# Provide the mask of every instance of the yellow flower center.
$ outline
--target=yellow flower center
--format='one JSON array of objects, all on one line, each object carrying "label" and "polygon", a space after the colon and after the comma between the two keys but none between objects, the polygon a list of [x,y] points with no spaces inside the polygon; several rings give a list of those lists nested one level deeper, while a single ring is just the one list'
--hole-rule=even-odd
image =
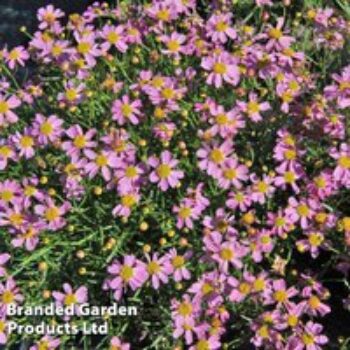
[{"label": "yellow flower center", "polygon": [[148,264],[147,269],[148,273],[152,275],[157,273],[160,272],[161,269],[159,264],[157,262],[153,261],[152,261]]},{"label": "yellow flower center", "polygon": [[192,210],[191,212],[191,208],[187,207],[182,207],[181,209],[180,207],[179,213],[178,213],[181,218],[184,219],[185,219],[191,216]]},{"label": "yellow flower center", "polygon": [[168,99],[173,99],[175,96],[175,91],[171,88],[164,88],[163,90],[162,88],[161,94],[163,98]]},{"label": "yellow flower center", "polygon": [[50,346],[48,341],[43,340],[39,342],[38,345],[38,350],[49,350],[49,348]]},{"label": "yellow flower center", "polygon": [[85,54],[89,53],[89,52],[91,48],[91,44],[88,42],[80,42],[77,49],[79,53],[84,55]]},{"label": "yellow flower center", "polygon": [[127,104],[123,104],[121,109],[123,116],[127,118],[131,115],[133,111],[133,107],[129,104],[125,103]]},{"label": "yellow flower center", "polygon": [[156,16],[158,20],[164,21],[168,21],[170,17],[170,14],[168,10],[164,9],[159,11],[158,12]]},{"label": "yellow flower center", "polygon": [[65,94],[68,101],[72,102],[72,101],[76,100],[78,96],[78,92],[75,89],[71,88],[69,89],[67,89]]},{"label": "yellow flower center", "polygon": [[275,221],[275,225],[278,227],[282,227],[284,226],[286,222],[284,218],[282,217],[277,217]]},{"label": "yellow flower center", "polygon": [[226,73],[227,71],[227,66],[223,63],[217,62],[216,64],[215,62],[213,69],[216,74],[222,75]]},{"label": "yellow flower center", "polygon": [[311,233],[308,239],[311,246],[316,247],[320,246],[322,243],[324,239],[322,235],[318,233]]},{"label": "yellow flower center", "polygon": [[263,325],[263,326],[259,328],[258,333],[261,338],[269,338],[269,330],[267,325]]},{"label": "yellow flower center", "polygon": [[278,302],[285,302],[287,300],[288,296],[285,290],[279,290],[275,292],[274,293],[274,299]]},{"label": "yellow flower center", "polygon": [[228,28],[229,27],[228,24],[222,21],[221,21],[217,23],[215,27],[216,29],[216,31],[221,32],[225,32]]},{"label": "yellow flower center", "polygon": [[218,114],[216,117],[216,123],[219,125],[227,125],[229,121],[229,119],[227,115],[225,114]]},{"label": "yellow flower center", "polygon": [[9,222],[10,220],[11,224],[16,225],[21,225],[23,221],[23,216],[19,213],[12,213],[9,217]]},{"label": "yellow flower center", "polygon": [[295,174],[291,171],[287,171],[284,175],[284,178],[285,182],[290,184],[294,182],[296,178]]},{"label": "yellow flower center", "polygon": [[224,170],[223,174],[226,179],[232,180],[236,178],[237,177],[237,173],[236,169],[232,168],[230,169],[228,169]]},{"label": "yellow flower center", "polygon": [[254,114],[259,112],[260,110],[260,108],[259,103],[258,103],[255,101],[250,101],[247,105],[247,111],[249,115]]},{"label": "yellow flower center", "polygon": [[261,278],[257,278],[254,282],[253,286],[255,291],[258,292],[259,292],[265,289],[265,281]]},{"label": "yellow flower center", "polygon": [[16,49],[14,49],[10,51],[9,55],[9,59],[12,60],[16,60],[20,58],[20,52]]},{"label": "yellow flower center", "polygon": [[277,28],[273,28],[269,30],[268,34],[270,38],[275,39],[277,40],[281,38],[283,34],[281,30]]},{"label": "yellow flower center", "polygon": [[137,176],[137,168],[133,166],[128,166],[126,169],[125,174],[127,178],[133,178]]},{"label": "yellow flower center", "polygon": [[156,171],[158,176],[162,179],[168,178],[170,176],[171,172],[171,167],[169,165],[165,164],[161,164],[157,167]]},{"label": "yellow flower center", "polygon": [[297,214],[298,212],[299,216],[304,217],[308,216],[309,212],[309,207],[305,204],[300,204],[297,208]]},{"label": "yellow flower center", "polygon": [[288,160],[292,160],[296,159],[296,151],[294,150],[286,150],[284,153],[285,158]]},{"label": "yellow flower center", "polygon": [[223,260],[228,261],[232,260],[234,257],[234,253],[232,249],[228,248],[223,248],[220,252],[220,256]]},{"label": "yellow flower center", "polygon": [[201,288],[201,292],[204,294],[202,295],[206,295],[212,292],[214,289],[211,284],[207,283],[203,283],[202,287]]},{"label": "yellow flower center", "polygon": [[178,41],[174,40],[170,40],[167,44],[167,46],[169,50],[169,51],[174,52],[175,52],[179,51],[180,47],[180,45]]},{"label": "yellow flower center", "polygon": [[210,158],[214,163],[218,164],[222,163],[225,159],[225,155],[224,154],[220,149],[216,148],[210,152]]},{"label": "yellow flower center", "polygon": [[0,101],[0,114],[3,114],[8,112],[9,110],[9,106],[7,102],[5,101]]},{"label": "yellow flower center", "polygon": [[10,304],[15,300],[15,296],[14,295],[11,291],[7,290],[5,290],[2,295],[1,298],[2,302],[5,304]]},{"label": "yellow flower center", "polygon": [[173,257],[171,262],[173,266],[173,267],[177,268],[181,268],[185,263],[185,260],[183,256],[179,255],[178,255],[174,257]]},{"label": "yellow flower center", "polygon": [[43,135],[48,136],[53,132],[53,127],[51,123],[47,121],[45,122],[40,126],[40,130]]},{"label": "yellow flower center", "polygon": [[6,323],[4,321],[0,320],[0,333],[3,333],[5,331],[6,327]]},{"label": "yellow flower center", "polygon": [[123,281],[127,282],[133,277],[134,273],[134,271],[132,267],[126,265],[122,267],[120,273],[120,277],[121,277]]},{"label": "yellow flower center", "polygon": [[267,235],[263,235],[262,237],[261,235],[260,242],[264,245],[266,245],[270,243],[271,242],[271,238]]},{"label": "yellow flower center", "polygon": [[14,193],[10,190],[5,190],[1,192],[0,193],[0,197],[3,201],[8,202],[12,200],[14,196]]},{"label": "yellow flower center", "polygon": [[312,334],[308,333],[303,333],[302,338],[302,342],[306,345],[311,345],[315,343],[315,340]]},{"label": "yellow flower center", "polygon": [[75,147],[80,149],[84,148],[86,144],[86,140],[84,136],[85,135],[78,135],[74,138],[73,143]]},{"label": "yellow flower center", "polygon": [[289,315],[287,319],[287,322],[290,327],[295,327],[298,323],[299,320],[297,316],[295,315]]},{"label": "yellow flower center", "polygon": [[47,208],[45,212],[45,216],[46,220],[50,222],[55,220],[60,216],[59,209],[57,207],[53,206],[54,207]]},{"label": "yellow flower center", "polygon": [[239,290],[242,294],[246,295],[250,293],[251,289],[251,287],[248,283],[244,282],[242,282],[239,286]]},{"label": "yellow flower center", "polygon": [[135,205],[137,201],[135,196],[131,194],[128,194],[121,197],[121,202],[123,206],[129,208]]},{"label": "yellow flower center", "polygon": [[316,187],[320,189],[325,188],[326,184],[326,180],[321,176],[317,177],[316,177],[314,181],[314,182],[316,186]]},{"label": "yellow flower center", "polygon": [[343,91],[347,89],[350,89],[350,82],[346,81],[344,81],[340,83],[339,86],[340,91]]},{"label": "yellow flower center", "polygon": [[341,156],[338,160],[338,165],[343,168],[346,169],[350,169],[350,157],[346,156]]},{"label": "yellow flower center", "polygon": [[314,296],[314,295],[310,297],[308,301],[309,306],[313,309],[317,309],[320,305],[321,303],[320,299],[316,296]]},{"label": "yellow flower center", "polygon": [[20,140],[20,145],[24,148],[31,148],[33,146],[34,142],[33,138],[29,136],[23,136]]},{"label": "yellow flower center", "polygon": [[64,304],[67,306],[69,306],[77,303],[77,296],[76,298],[75,294],[71,293],[69,294],[67,294],[64,299]]},{"label": "yellow flower center", "polygon": [[182,316],[185,317],[191,315],[193,308],[191,304],[187,302],[183,302],[179,305],[178,309],[178,313]]},{"label": "yellow flower center", "polygon": [[5,146],[0,146],[0,156],[4,157],[2,158],[7,158],[9,157],[11,153],[11,149],[8,146],[4,145]]},{"label": "yellow flower center", "polygon": [[51,51],[53,55],[54,56],[56,57],[62,54],[63,50],[63,48],[62,47],[58,45],[54,45],[51,50]]},{"label": "yellow flower center", "polygon": [[117,43],[120,39],[120,35],[115,32],[110,32],[109,34],[108,32],[107,38],[108,42],[112,44],[113,44]]},{"label": "yellow flower center", "polygon": [[105,155],[101,154],[100,154],[96,157],[95,162],[98,167],[103,167],[107,165],[108,163],[108,159]]},{"label": "yellow flower center", "polygon": [[259,181],[257,184],[257,188],[258,192],[262,193],[266,193],[268,190],[268,184],[267,184],[263,181]]},{"label": "yellow flower center", "polygon": [[207,340],[201,339],[203,340],[199,340],[196,345],[196,350],[210,350],[210,346]]}]

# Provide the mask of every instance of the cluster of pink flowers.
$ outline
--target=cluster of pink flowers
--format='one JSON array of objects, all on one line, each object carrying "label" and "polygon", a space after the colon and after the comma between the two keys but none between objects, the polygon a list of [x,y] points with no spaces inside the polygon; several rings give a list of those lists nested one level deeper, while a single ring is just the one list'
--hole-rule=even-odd
[{"label": "cluster of pink flowers", "polygon": [[[62,264],[62,273],[47,293],[57,306],[79,305],[95,299],[95,286],[110,301],[122,302],[133,296],[167,296],[168,315],[159,315],[162,333],[168,331],[171,317],[172,332],[160,337],[192,350],[222,349],[237,318],[250,333],[248,341],[257,348],[284,350],[320,350],[329,342],[320,320],[331,311],[329,290],[323,285],[321,269],[302,271],[297,261],[303,253],[312,262],[324,253],[335,254],[339,269],[347,274],[350,264],[344,258],[350,249],[350,219],[344,209],[350,187],[350,152],[348,119],[350,104],[350,66],[338,67],[335,73],[322,72],[310,53],[340,54],[350,36],[349,22],[331,8],[312,9],[298,17],[298,27],[310,29],[311,43],[301,45],[302,35],[272,1],[252,1],[262,15],[262,26],[249,26],[250,16],[239,18],[239,11],[231,11],[231,1],[212,1],[206,20],[198,13],[196,1],[153,0],[145,5],[131,5],[112,8],[105,4],[94,3],[83,15],[73,15],[63,24],[64,13],[50,4],[38,11],[39,29],[30,40],[28,48],[22,46],[0,50],[0,65],[5,69],[0,84],[0,228],[5,247],[0,256],[0,345],[8,341],[6,309],[10,303],[26,303],[26,279],[20,274],[28,268],[27,262],[16,269],[17,256],[30,255],[28,264],[43,256],[54,260],[54,247],[43,249],[49,235],[60,236],[67,246],[82,248],[77,255],[84,256],[83,249],[100,246],[106,232],[101,222],[86,216],[103,213],[107,228],[125,228],[127,234],[113,237],[117,245],[91,254],[91,264],[100,270],[69,281],[63,271],[74,259],[49,263]],[[30,81],[18,86],[14,73],[30,60],[37,62],[42,70],[40,83]],[[45,334],[29,350],[50,350],[65,346],[64,339]],[[80,223],[80,215],[84,215],[91,228],[79,227],[78,234],[68,241],[65,230]],[[111,350],[130,350],[131,345],[116,336],[107,339]],[[118,327],[118,336],[127,338],[124,327]],[[139,233],[148,229],[147,221],[152,222],[151,233]],[[129,339],[139,349],[138,339]]]}]

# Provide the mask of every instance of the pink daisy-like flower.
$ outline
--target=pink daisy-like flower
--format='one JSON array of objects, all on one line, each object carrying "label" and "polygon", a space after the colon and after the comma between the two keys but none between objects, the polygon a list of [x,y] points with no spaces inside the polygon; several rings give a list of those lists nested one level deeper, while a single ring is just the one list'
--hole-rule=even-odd
[{"label": "pink daisy-like flower", "polygon": [[54,8],[54,6],[50,4],[49,6],[43,7],[38,10],[37,17],[40,23],[39,25],[39,29],[45,29],[52,26],[57,20],[58,19],[64,16],[64,12],[59,9]]},{"label": "pink daisy-like flower", "polygon": [[112,47],[116,47],[118,51],[122,52],[123,53],[127,51],[128,46],[125,40],[126,39],[124,26],[120,25],[117,26],[105,25],[102,29],[100,36],[106,41],[104,42],[103,42],[101,46],[102,50],[107,51]]},{"label": "pink daisy-like flower", "polygon": [[79,304],[82,304],[87,302],[88,298],[88,288],[84,286],[81,286],[75,290],[73,290],[72,286],[68,283],[64,283],[63,286],[63,292],[58,291],[54,291],[52,292],[52,296],[54,297],[56,305],[59,306],[70,306],[74,305],[75,313],[77,315],[79,315]]},{"label": "pink daisy-like flower", "polygon": [[20,293],[15,281],[12,277],[10,277],[4,282],[6,283],[0,283],[0,307],[1,313],[6,313],[7,307],[10,304],[16,303],[15,304],[22,302],[24,298]]},{"label": "pink daisy-like flower", "polygon": [[6,275],[6,268],[4,266],[9,260],[11,257],[11,255],[7,253],[2,253],[4,254],[0,254],[0,277],[2,277]]},{"label": "pink daisy-like flower", "polygon": [[182,255],[178,253],[176,249],[172,248],[166,255],[166,256],[169,260],[171,264],[173,277],[176,282],[179,282],[184,279],[184,280],[188,280],[191,278],[191,274],[189,270],[188,270],[186,266],[187,262],[191,257],[192,253],[189,251]]},{"label": "pink daisy-like flower", "polygon": [[13,148],[13,146],[3,140],[0,140],[0,170],[4,170],[7,167],[9,159],[14,160],[16,159],[16,154]]},{"label": "pink daisy-like flower", "polygon": [[279,280],[274,280],[272,283],[271,289],[266,290],[264,293],[265,300],[265,304],[271,304],[275,303],[280,304],[286,304],[286,306],[289,302],[289,299],[297,295],[298,294],[298,290],[294,287],[287,288],[286,283],[286,281],[282,279],[277,279]]},{"label": "pink daisy-like flower", "polygon": [[261,121],[262,117],[260,113],[268,110],[272,108],[268,102],[260,102],[259,103],[257,94],[251,92],[249,95],[249,102],[244,102],[238,101],[237,104],[243,113],[244,111],[248,117],[248,118],[255,122]]},{"label": "pink daisy-like flower", "polygon": [[114,101],[112,109],[112,114],[113,114],[112,118],[117,121],[119,125],[123,125],[127,122],[131,122],[134,126],[135,125],[139,124],[139,118],[141,115],[140,109],[142,106],[141,100],[137,99],[138,100],[131,101],[128,95],[123,95],[122,98]]},{"label": "pink daisy-like flower", "polygon": [[147,253],[146,258],[147,259],[146,266],[147,272],[148,272],[152,287],[155,289],[159,289],[161,283],[166,284],[168,283],[168,276],[172,274],[173,268],[167,255],[159,258],[157,253],[153,253],[152,259]]},{"label": "pink daisy-like flower", "polygon": [[182,34],[176,33],[178,32],[174,32],[170,34],[172,35],[164,35],[160,37],[161,41],[165,44],[166,48],[161,50],[164,53],[175,57],[179,57],[181,53],[185,53],[186,51],[183,45],[186,40],[186,36]]},{"label": "pink daisy-like flower", "polygon": [[313,199],[303,199],[299,201],[294,198],[295,197],[290,197],[288,201],[289,205],[286,210],[286,214],[290,219],[293,223],[300,222],[301,227],[304,229],[308,228],[310,223],[318,208],[318,203]]},{"label": "pink daisy-like flower", "polygon": [[71,209],[71,205],[68,201],[62,202],[64,203],[59,206],[58,207],[51,197],[46,197],[43,203],[35,205],[34,209],[35,213],[43,218],[47,224],[48,229],[55,231],[60,229],[66,225],[66,221],[63,216]]},{"label": "pink daisy-like flower", "polygon": [[17,131],[11,138],[12,141],[19,152],[19,156],[28,159],[32,158],[35,154],[35,146],[36,140],[33,135],[31,129],[27,128],[25,128],[23,134],[22,134]]},{"label": "pink daisy-like flower", "polygon": [[220,174],[217,178],[218,184],[221,188],[227,189],[232,186],[239,189],[242,187],[242,182],[248,180],[248,168],[244,165],[240,164],[236,158],[229,158],[222,165]]},{"label": "pink daisy-like flower", "polygon": [[233,142],[230,140],[226,140],[220,145],[216,142],[214,142],[210,145],[204,143],[202,148],[197,151],[197,157],[200,159],[198,165],[201,170],[206,170],[209,175],[215,176],[219,176],[220,172],[220,168],[229,157],[233,151]]},{"label": "pink daisy-like flower", "polygon": [[238,84],[240,77],[240,72],[236,60],[226,52],[224,52],[217,55],[209,56],[202,59],[201,67],[210,72],[206,80],[207,84],[212,85],[219,89],[223,84],[224,81],[234,86]]},{"label": "pink daisy-like flower", "polygon": [[69,156],[74,158],[79,156],[82,150],[88,149],[96,147],[97,143],[94,141],[92,139],[97,132],[95,129],[89,129],[85,134],[79,124],[75,124],[65,131],[66,134],[71,140],[63,142],[61,148],[66,151]]},{"label": "pink daisy-like flower", "polygon": [[47,118],[40,114],[36,114],[35,119],[33,123],[33,135],[37,137],[38,143],[41,145],[45,145],[49,143],[49,142],[53,143],[58,140],[63,132],[62,126],[63,124],[63,120],[54,115],[49,116]]},{"label": "pink daisy-like flower", "polygon": [[212,42],[217,43],[215,42],[219,41],[223,44],[225,44],[229,38],[233,40],[237,38],[237,32],[232,28],[231,23],[232,13],[221,13],[219,14],[213,14],[207,22],[207,37],[211,38]]},{"label": "pink daisy-like flower", "polygon": [[122,342],[122,341],[119,337],[115,336],[113,336],[110,341],[110,350],[130,350],[130,345],[131,344]]},{"label": "pink daisy-like flower", "polygon": [[133,190],[131,190],[121,194],[121,196],[120,203],[113,209],[112,214],[115,216],[127,217],[130,216],[133,207],[138,203],[140,199],[140,195],[137,191]]},{"label": "pink daisy-like flower", "polygon": [[103,150],[97,153],[92,150],[88,149],[84,151],[85,155],[89,160],[85,166],[85,170],[89,178],[94,178],[100,171],[105,181],[110,181],[112,177],[112,173],[111,169],[117,168],[120,163],[118,157],[114,153]]},{"label": "pink daisy-like flower", "polygon": [[350,147],[347,143],[342,143],[340,146],[339,151],[338,151],[334,148],[331,149],[330,154],[332,158],[336,159],[337,163],[337,164],[333,172],[333,176],[335,180],[340,182],[342,184],[350,187]]},{"label": "pink daisy-like flower", "polygon": [[0,126],[4,124],[4,123],[8,123],[12,124],[17,122],[18,121],[18,117],[12,110],[20,106],[21,105],[21,101],[16,96],[12,95],[8,97],[7,98],[0,93]]},{"label": "pink daisy-like flower", "polygon": [[40,339],[37,343],[29,348],[29,350],[52,350],[56,349],[60,346],[60,342],[61,343],[59,338],[54,338],[48,335],[46,335]]},{"label": "pink daisy-like flower", "polygon": [[160,158],[153,156],[149,158],[147,162],[154,170],[150,173],[149,178],[152,183],[158,183],[158,187],[163,191],[166,191],[169,187],[174,188],[178,185],[179,181],[184,177],[183,171],[174,169],[179,162],[175,159],[169,151],[163,151],[160,156]]},{"label": "pink daisy-like flower", "polygon": [[5,54],[5,60],[7,63],[10,69],[14,69],[18,63],[22,68],[25,64],[25,61],[29,59],[29,54],[26,49],[22,46],[18,46],[7,52]]},{"label": "pink daisy-like flower", "polygon": [[179,206],[175,205],[172,210],[173,212],[177,214],[177,220],[176,227],[179,229],[183,229],[181,228],[186,227],[189,229],[193,229],[193,220],[198,220],[200,213],[198,206],[194,205],[193,201],[189,199],[185,198],[186,199],[182,200]]},{"label": "pink daisy-like flower", "polygon": [[122,298],[123,292],[127,290],[127,287],[129,287],[134,291],[142,286],[146,281],[148,276],[145,264],[132,255],[125,255],[122,263],[116,260],[107,268],[108,273],[112,275],[109,280],[106,281],[105,287],[112,289],[114,292],[114,298],[118,301]]}]

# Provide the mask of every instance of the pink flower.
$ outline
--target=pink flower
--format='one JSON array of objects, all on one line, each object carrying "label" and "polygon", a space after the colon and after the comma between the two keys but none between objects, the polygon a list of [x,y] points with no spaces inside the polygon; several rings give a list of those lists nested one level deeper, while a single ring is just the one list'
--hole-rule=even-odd
[{"label": "pink flower", "polygon": [[168,55],[173,56],[176,58],[180,57],[181,52],[182,53],[186,53],[186,51],[183,45],[186,40],[186,36],[182,34],[180,34],[176,32],[172,32],[170,36],[166,35],[161,36],[161,41],[165,44],[166,48],[161,50],[164,53]]},{"label": "pink flower", "polygon": [[142,286],[146,281],[148,276],[145,264],[142,262],[136,259],[136,257],[132,255],[125,255],[124,258],[123,264],[116,260],[108,267],[107,272],[112,275],[106,282],[105,287],[112,289],[114,292],[114,298],[118,301],[120,300],[123,294],[127,289],[129,287],[134,291]]},{"label": "pink flower", "polygon": [[112,214],[115,216],[127,217],[130,216],[132,208],[139,202],[140,198],[140,196],[138,192],[131,190],[121,194],[121,199],[120,204],[119,204],[113,209]]},{"label": "pink flower", "polygon": [[291,301],[288,300],[298,294],[298,290],[297,289],[293,287],[287,288],[285,280],[281,279],[277,280],[272,281],[272,288],[264,292],[265,302],[265,304],[273,304],[273,303],[289,305],[287,304]]},{"label": "pink flower", "polygon": [[60,345],[60,339],[58,338],[53,338],[50,336],[46,335],[40,339],[37,343],[29,348],[29,350],[44,350],[42,349],[49,350],[53,350],[59,347]]},{"label": "pink flower", "polygon": [[239,164],[237,158],[228,158],[223,164],[221,168],[221,174],[217,177],[218,185],[222,188],[227,189],[232,186],[238,189],[242,187],[242,182],[248,180],[248,169],[245,165]]},{"label": "pink flower", "polygon": [[45,29],[52,26],[57,20],[58,19],[64,16],[64,12],[59,9],[55,9],[53,5],[50,4],[49,6],[43,7],[38,10],[37,17],[40,22],[41,22],[39,25],[39,29]]},{"label": "pink flower", "polygon": [[333,176],[336,181],[338,181],[345,186],[350,186],[350,147],[348,144],[342,143],[340,146],[339,151],[338,151],[334,148],[331,149],[330,153],[331,157],[337,160],[337,164],[333,172]]},{"label": "pink flower", "polygon": [[128,47],[126,42],[125,39],[125,30],[124,26],[120,25],[116,26],[106,25],[102,28],[101,35],[101,36],[105,41],[101,46],[102,50],[107,51],[112,47],[116,47],[118,51],[122,52],[122,53],[126,52]]},{"label": "pink flower", "polygon": [[229,238],[231,239],[223,242],[223,235],[217,232],[212,232],[203,238],[203,241],[206,249],[210,254],[213,260],[217,262],[220,268],[224,273],[228,273],[230,264],[231,265],[240,270],[243,266],[241,259],[248,254],[249,249],[238,243],[235,238]]},{"label": "pink flower", "polygon": [[0,92],[0,125],[1,127],[4,123],[8,123],[12,124],[17,122],[18,120],[18,116],[11,110],[20,106],[21,102],[16,96],[12,95],[8,98],[4,97]]},{"label": "pink flower", "polygon": [[1,313],[6,313],[7,307],[7,305],[14,303],[16,304],[21,302],[25,299],[24,298],[20,293],[15,281],[12,277],[11,277],[6,280],[4,284],[0,282],[0,309]]},{"label": "pink flower", "polygon": [[237,104],[243,112],[247,114],[248,118],[255,122],[261,121],[262,119],[260,112],[264,112],[270,109],[271,109],[270,103],[266,102],[259,103],[258,100],[257,94],[253,93],[249,93],[249,102],[244,102],[238,101]]},{"label": "pink flower", "polygon": [[35,154],[35,143],[36,141],[32,134],[32,130],[28,128],[25,128],[23,134],[19,133],[18,131],[13,135],[12,135],[11,139],[16,147],[19,151],[19,156],[28,159],[32,158]]},{"label": "pink flower", "polygon": [[63,120],[54,115],[49,116],[47,118],[40,114],[36,114],[35,119],[33,123],[33,135],[36,136],[39,144],[44,145],[48,144],[49,142],[53,143],[59,139],[63,131],[62,127],[63,123]]},{"label": "pink flower", "polygon": [[6,275],[6,268],[4,266],[9,260],[11,257],[11,255],[7,253],[3,253],[1,254],[0,255],[0,277],[2,277]]},{"label": "pink flower", "polygon": [[97,131],[94,129],[89,129],[85,134],[79,124],[75,124],[65,131],[66,135],[72,140],[70,141],[64,141],[62,144],[62,149],[67,152],[69,156],[74,158],[79,156],[82,150],[96,147],[97,143],[91,139],[95,136]]},{"label": "pink flower", "polygon": [[302,228],[305,229],[309,227],[310,221],[313,217],[318,207],[318,205],[316,201],[312,199],[304,199],[297,201],[294,197],[290,197],[288,201],[289,206],[286,210],[287,215],[294,224],[299,221]]},{"label": "pink flower", "polygon": [[303,253],[307,251],[310,251],[312,257],[315,258],[319,255],[319,250],[322,246],[324,241],[324,236],[322,233],[315,230],[312,230],[306,233],[307,239],[297,240],[296,245],[298,250]]},{"label": "pink flower", "polygon": [[159,258],[157,253],[153,253],[152,259],[147,253],[146,257],[147,259],[146,268],[152,285],[154,289],[159,289],[161,283],[168,284],[168,276],[172,274],[173,269],[168,257],[166,256]]},{"label": "pink flower", "polygon": [[115,336],[111,338],[110,345],[110,350],[130,350],[130,344],[128,343],[123,343],[120,339],[119,337]]},{"label": "pink flower", "polygon": [[98,153],[89,149],[84,151],[85,156],[87,157],[89,161],[85,166],[85,170],[89,177],[90,178],[94,178],[101,171],[102,176],[105,181],[109,181],[112,177],[112,173],[111,169],[117,168],[119,164],[119,160],[116,155],[110,152],[103,150]]},{"label": "pink flower", "polygon": [[13,148],[14,147],[7,142],[4,142],[4,140],[0,140],[0,170],[4,170],[7,166],[8,164],[8,160],[13,159],[11,160],[15,160],[16,158],[16,154]]},{"label": "pink flower", "polygon": [[236,60],[226,52],[224,52],[217,55],[209,56],[202,59],[201,67],[210,72],[205,82],[209,85],[213,85],[217,88],[221,87],[224,81],[234,86],[238,84],[240,77],[240,73],[237,64]]},{"label": "pink flower", "polygon": [[198,207],[194,205],[193,201],[189,199],[185,198],[181,202],[179,206],[174,205],[172,211],[177,214],[177,220],[176,227],[181,230],[184,226],[190,229],[193,229],[193,220],[198,220],[198,219],[200,215],[200,211]]},{"label": "pink flower", "polygon": [[221,13],[219,14],[213,14],[207,22],[207,37],[211,38],[212,42],[216,43],[218,41],[225,44],[229,38],[233,40],[237,38],[237,32],[232,28],[231,23],[232,13]]},{"label": "pink flower", "polygon": [[35,213],[43,218],[47,224],[48,229],[56,231],[62,228],[66,225],[66,221],[63,216],[71,209],[71,204],[67,201],[63,202],[60,206],[56,205],[51,197],[45,197],[43,204],[39,204],[35,205],[34,209]]},{"label": "pink flower", "polygon": [[52,294],[55,300],[57,306],[74,306],[75,314],[79,316],[79,304],[83,304],[87,302],[88,298],[88,291],[87,287],[83,286],[80,287],[74,291],[70,284],[64,282],[63,287],[63,293],[58,291],[53,291]]},{"label": "pink flower", "polygon": [[184,279],[188,281],[191,277],[191,274],[189,270],[188,270],[186,266],[187,262],[191,257],[192,253],[189,251],[182,255],[177,253],[176,249],[172,248],[166,256],[169,260],[171,264],[173,277],[176,282],[179,282]]},{"label": "pink flower", "polygon": [[183,171],[173,169],[178,165],[178,160],[174,159],[169,151],[163,151],[160,156],[160,158],[153,156],[149,158],[147,162],[151,167],[155,169],[150,173],[149,178],[152,183],[158,183],[158,187],[163,191],[166,191],[169,187],[174,188],[178,185],[180,179],[184,177]]},{"label": "pink flower", "polygon": [[201,170],[206,170],[209,175],[216,176],[220,175],[220,169],[224,164],[233,151],[233,142],[230,140],[225,140],[220,146],[217,142],[213,142],[210,146],[206,143],[203,144],[203,148],[199,149],[196,154],[198,158],[200,158],[198,165]]},{"label": "pink flower", "polygon": [[112,109],[112,114],[113,114],[112,118],[117,121],[119,125],[123,125],[127,122],[131,122],[134,126],[135,125],[139,124],[139,117],[141,116],[141,112],[139,108],[143,107],[142,106],[141,100],[138,99],[134,101],[130,101],[129,95],[124,95],[121,99],[114,101]]},{"label": "pink flower", "polygon": [[21,67],[25,65],[25,61],[29,59],[29,54],[26,49],[22,46],[17,46],[10,51],[5,54],[5,59],[10,69],[14,69],[18,63]]}]

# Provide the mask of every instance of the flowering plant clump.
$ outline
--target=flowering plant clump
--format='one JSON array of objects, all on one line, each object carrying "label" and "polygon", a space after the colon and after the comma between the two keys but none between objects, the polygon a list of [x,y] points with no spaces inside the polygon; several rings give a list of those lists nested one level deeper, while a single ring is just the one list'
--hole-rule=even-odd
[{"label": "flowering plant clump", "polygon": [[[350,63],[349,59],[350,9],[347,1],[276,1],[254,0],[233,1],[156,0],[144,2],[123,1],[116,7],[97,2],[80,15],[74,14],[68,17],[50,4],[38,11],[39,29],[30,38],[28,47],[3,48],[0,52],[0,343],[16,350],[24,340],[32,350],[71,349],[179,349],[202,350],[225,349],[264,349],[289,350],[348,349],[350,345],[349,322],[350,296],[349,272],[350,224]],[[18,334],[9,330],[13,320],[22,325],[43,321],[50,325],[67,324],[79,326],[84,322],[107,321],[108,334],[89,334],[79,331],[73,334]],[[44,315],[39,319],[24,315],[7,316],[7,305],[51,305],[71,307],[78,311],[72,315]],[[137,307],[137,315],[127,317],[106,315],[85,319],[79,311],[85,303],[102,306],[116,304]],[[31,75],[22,74],[31,66]]]}]

